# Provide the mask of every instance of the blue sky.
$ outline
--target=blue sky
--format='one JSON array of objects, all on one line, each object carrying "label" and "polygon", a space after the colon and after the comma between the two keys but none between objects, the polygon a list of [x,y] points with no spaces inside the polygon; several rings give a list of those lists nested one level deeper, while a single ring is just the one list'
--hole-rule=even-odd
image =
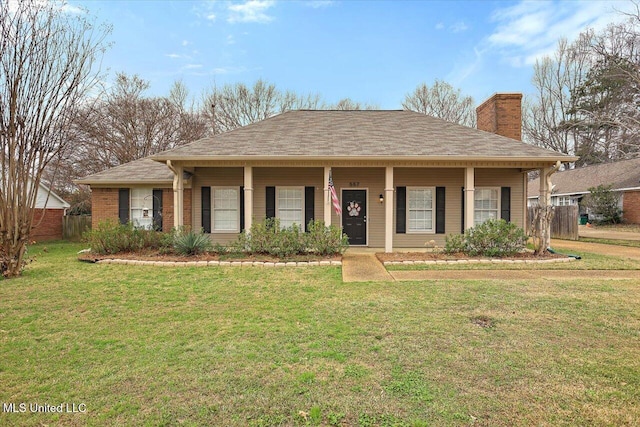
[{"label": "blue sky", "polygon": [[423,82],[430,84],[436,79],[445,80],[480,102],[495,92],[514,92],[531,93],[532,66],[537,58],[553,52],[558,39],[564,37],[571,40],[587,27],[602,28],[609,22],[624,19],[618,11],[631,11],[634,5],[629,1],[516,1],[305,1],[81,1],[69,0],[69,11],[78,6],[86,8],[98,21],[113,24],[113,31],[109,39],[113,43],[102,63],[112,76],[119,71],[137,75],[151,82],[150,94],[165,95],[175,80],[182,80],[196,99],[209,86],[240,82],[251,84],[261,77],[281,89],[304,94],[320,94],[325,101],[332,103],[346,97],[386,109],[399,109],[404,96]]}]

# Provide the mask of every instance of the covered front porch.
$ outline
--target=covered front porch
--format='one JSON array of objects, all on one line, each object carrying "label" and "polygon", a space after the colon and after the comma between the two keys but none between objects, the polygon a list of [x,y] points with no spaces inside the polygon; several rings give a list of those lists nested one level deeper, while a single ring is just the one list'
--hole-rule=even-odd
[{"label": "covered front porch", "polygon": [[[253,223],[271,217],[279,218],[281,225],[299,224],[302,228],[312,219],[339,226],[349,237],[351,246],[383,248],[385,252],[391,252],[396,248],[424,247],[427,242],[433,241],[439,246],[443,245],[446,234],[459,233],[489,218],[503,218],[524,228],[526,221],[526,202],[527,170],[538,169],[544,174],[551,165],[528,162],[356,162],[351,161],[313,162],[214,162],[196,163],[167,161],[174,174],[174,203],[175,208],[174,227],[184,225],[184,172],[191,174],[192,202],[191,211],[193,227],[211,234],[213,239],[222,243],[234,240],[240,231],[250,229]],[[342,212],[338,213],[333,205],[329,185],[331,175]]]}]

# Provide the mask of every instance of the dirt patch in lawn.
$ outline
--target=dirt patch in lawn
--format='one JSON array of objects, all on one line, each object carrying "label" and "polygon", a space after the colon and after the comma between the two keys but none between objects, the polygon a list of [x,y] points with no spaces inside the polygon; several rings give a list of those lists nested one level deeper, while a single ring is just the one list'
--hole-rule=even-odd
[{"label": "dirt patch in lawn", "polygon": [[293,262],[316,261],[341,261],[342,255],[323,256],[315,255],[297,255],[285,258],[279,258],[267,255],[262,255],[258,254],[252,255],[233,256],[228,254],[209,253],[190,256],[184,256],[173,254],[163,254],[149,251],[150,252],[122,253],[107,255],[96,254],[89,252],[77,254],[80,261],[93,262],[108,259],[120,259],[150,261],[183,262],[196,261],[247,261],[270,262]]},{"label": "dirt patch in lawn", "polygon": [[[492,258],[477,256],[470,256],[462,253],[448,254],[441,252],[399,252],[395,253],[376,253],[376,255],[381,262],[394,261],[420,261],[457,260],[491,259]],[[543,256],[534,255],[533,252],[522,252],[509,257],[497,258],[495,259],[514,260],[532,260],[547,259],[566,258],[566,255],[556,254],[547,254]]]}]

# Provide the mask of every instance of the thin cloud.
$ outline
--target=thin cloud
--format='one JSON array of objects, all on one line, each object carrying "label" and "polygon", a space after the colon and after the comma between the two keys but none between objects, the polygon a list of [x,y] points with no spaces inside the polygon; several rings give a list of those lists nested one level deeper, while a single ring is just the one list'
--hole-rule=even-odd
[{"label": "thin cloud", "polygon": [[494,12],[491,20],[497,24],[495,30],[486,40],[487,45],[499,51],[505,61],[515,67],[531,66],[538,59],[554,51],[559,39],[565,38],[572,42],[583,31],[588,27],[598,30],[603,28],[609,23],[628,19],[616,11],[629,10],[630,3],[594,1],[586,2],[550,2],[524,1],[513,6],[499,9]]},{"label": "thin cloud", "polygon": [[217,16],[213,13],[208,13],[210,14],[207,14],[205,18],[210,21],[215,21],[216,17]]},{"label": "thin cloud", "polygon": [[235,74],[244,72],[247,70],[246,67],[240,66],[242,67],[218,67],[214,68],[211,70],[212,74],[218,74],[216,75],[227,74]]},{"label": "thin cloud", "polygon": [[336,3],[332,0],[313,0],[311,1],[306,1],[302,3],[306,6],[309,7],[316,9],[322,8],[329,7],[333,6]]},{"label": "thin cloud", "polygon": [[182,58],[182,55],[174,53],[168,53],[170,54],[165,54],[165,56],[170,58],[175,59]]},{"label": "thin cloud", "polygon": [[454,33],[457,33],[466,31],[468,28],[468,27],[464,22],[460,21],[459,21],[450,26],[450,31]]},{"label": "thin cloud", "polygon": [[435,25],[435,29],[437,30],[441,30],[445,28],[445,27],[444,23],[440,22],[439,22]]},{"label": "thin cloud", "polygon": [[233,23],[268,23],[274,20],[272,16],[267,15],[267,10],[273,6],[274,2],[270,0],[250,0],[242,4],[233,4],[229,5],[228,10],[230,14],[226,22]]}]

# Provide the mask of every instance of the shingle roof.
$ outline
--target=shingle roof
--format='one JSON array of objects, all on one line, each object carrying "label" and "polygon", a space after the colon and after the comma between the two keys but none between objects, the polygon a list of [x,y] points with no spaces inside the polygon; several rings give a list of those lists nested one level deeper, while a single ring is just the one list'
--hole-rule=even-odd
[{"label": "shingle roof", "polygon": [[[588,166],[555,173],[551,179],[554,186],[553,190],[553,194],[578,194],[588,192],[588,189],[600,185],[613,185],[613,189],[640,188],[640,158],[634,159],[602,164]],[[528,197],[537,197],[539,194],[539,180],[538,178],[528,183]]]},{"label": "shingle roof", "polygon": [[161,160],[172,159],[178,160],[235,157],[271,158],[284,157],[322,158],[341,157],[378,157],[391,158],[412,157],[435,158],[440,157],[521,158],[525,157],[567,159],[564,155],[494,134],[448,122],[416,112],[367,110],[361,111],[300,110],[286,112],[262,121],[222,134],[207,138],[152,156],[153,159]]},{"label": "shingle roof", "polygon": [[126,182],[131,182],[155,184],[160,183],[173,183],[173,174],[169,168],[165,164],[154,161],[149,158],[143,158],[91,175],[75,181],[80,184],[106,184]]}]

